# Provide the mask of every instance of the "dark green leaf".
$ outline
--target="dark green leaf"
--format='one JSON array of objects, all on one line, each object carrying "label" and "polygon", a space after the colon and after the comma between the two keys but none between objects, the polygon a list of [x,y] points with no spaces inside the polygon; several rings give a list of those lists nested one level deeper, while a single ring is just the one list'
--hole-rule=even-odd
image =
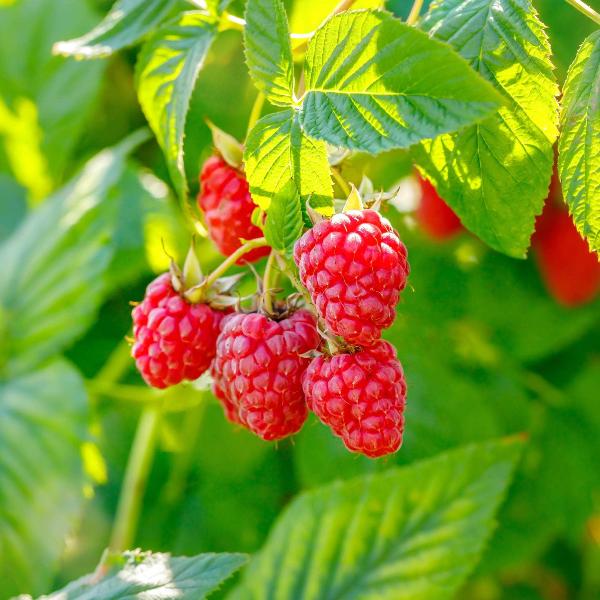
[{"label": "dark green leaf", "polygon": [[82,36],[71,40],[57,42],[53,49],[54,53],[84,59],[100,58],[108,56],[121,49],[137,42],[147,33],[151,31],[173,11],[177,5],[185,6],[182,0],[117,0],[102,22],[89,32]]},{"label": "dark green leaf", "polygon": [[474,565],[492,529],[494,514],[505,492],[521,445],[507,440],[470,446],[412,466],[329,486],[303,495],[293,502],[276,524],[264,548],[252,560],[234,597],[245,600],[254,599],[303,600],[329,598],[361,598],[426,600],[451,598]]},{"label": "dark green leaf", "polygon": [[310,199],[310,204],[325,214],[331,214],[333,209],[333,191],[325,144],[311,139],[304,134],[298,122],[297,112],[290,110],[271,114],[260,119],[248,137],[244,156],[247,175],[253,199],[261,208],[268,210],[272,198],[287,186],[288,181],[293,180],[303,204]]},{"label": "dark green leaf", "polygon": [[559,142],[559,169],[564,196],[579,232],[587,239],[591,249],[600,253],[600,31],[596,31],[585,40],[570,68],[564,88],[563,107],[561,118],[561,136]]},{"label": "dark green leaf", "polygon": [[553,145],[557,136],[557,86],[552,67],[550,46],[544,28],[529,0],[445,0],[432,6],[422,25],[434,37],[452,44],[479,74],[489,80],[504,97],[505,103],[495,115],[480,123],[422,144],[415,149],[415,157],[420,167],[460,217],[464,225],[495,249],[514,257],[524,257],[534,228],[535,216],[540,213],[548,192],[553,160]]},{"label": "dark green leaf", "polygon": [[115,204],[106,201],[108,194],[123,172],[127,155],[147,134],[139,131],[113,149],[105,150],[89,162],[78,176],[28,217],[14,234],[0,246],[0,319],[4,317],[0,327],[0,375],[14,376],[33,368],[43,360],[60,351],[84,331],[92,320],[105,288],[104,274],[112,256],[111,235],[114,228]]},{"label": "dark green leaf", "polygon": [[178,191],[183,196],[186,192],[186,185],[184,167],[183,146],[185,123],[190,100],[196,81],[216,32],[216,28],[212,21],[201,11],[189,11],[157,30],[142,48],[136,68],[136,75],[139,101],[165,155],[171,176]]},{"label": "dark green leaf", "polygon": [[87,410],[85,389],[78,373],[65,362],[59,361],[29,375],[0,384],[0,583],[0,596],[3,600],[21,592],[41,593],[48,587],[64,547],[65,537],[73,526],[83,499],[84,478],[80,456],[80,446],[86,437]]},{"label": "dark green leaf", "polygon": [[287,257],[291,257],[294,245],[301,235],[304,227],[303,215],[300,197],[298,191],[293,181],[289,180],[287,184],[273,197],[268,212],[264,230],[265,236],[271,247],[284,253]]},{"label": "dark green leaf", "polygon": [[315,35],[310,42],[305,61],[306,89],[301,114],[302,122],[307,134],[337,146],[374,153],[396,147],[407,147],[425,138],[431,138],[473,123],[491,114],[500,104],[500,96],[454,52],[447,45],[436,42],[421,32],[397,20],[387,13],[372,11],[342,13],[329,20]]},{"label": "dark green leaf", "polygon": [[257,88],[275,105],[288,106],[294,102],[294,72],[287,17],[282,0],[248,0],[246,8],[246,25],[244,33],[245,52],[250,74]]},{"label": "dark green leaf", "polygon": [[109,556],[107,562],[111,569],[100,581],[92,574],[75,581],[62,590],[46,596],[42,596],[39,600],[143,600],[151,598],[155,600],[203,600],[246,562],[245,554],[204,554],[192,557],[172,557],[167,554],[134,551],[114,556]]}]

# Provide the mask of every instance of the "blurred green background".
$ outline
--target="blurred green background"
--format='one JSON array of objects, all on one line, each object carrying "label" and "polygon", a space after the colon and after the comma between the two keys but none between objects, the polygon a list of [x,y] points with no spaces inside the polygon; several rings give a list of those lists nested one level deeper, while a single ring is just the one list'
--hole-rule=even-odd
[{"label": "blurred green background", "polygon": [[[142,404],[150,398],[133,367],[124,338],[130,333],[130,300],[140,299],[149,280],[169,265],[163,246],[180,258],[190,239],[173,194],[161,152],[150,137],[136,141],[127,137],[145,126],[132,83],[136,48],[104,61],[79,62],[51,56],[52,43],[86,33],[112,5],[108,0],[0,0],[0,599],[22,592],[45,592],[93,569],[108,541],[126,461]],[[468,234],[446,244],[433,244],[405,217],[390,207],[385,210],[408,245],[412,272],[394,327],[387,333],[405,367],[409,388],[405,444],[395,457],[377,462],[351,455],[313,418],[296,438],[272,446],[227,423],[211,394],[188,386],[173,392],[173,409],[164,421],[135,544],[144,548],[191,555],[204,551],[254,551],[260,546],[277,514],[298,491],[333,480],[409,462],[464,443],[516,432],[529,433],[527,452],[499,518],[499,526],[474,576],[459,597],[469,600],[600,599],[600,307],[598,302],[578,309],[562,309],[547,295],[532,260],[515,261],[496,254]],[[255,94],[244,65],[239,33],[230,31],[218,37],[194,93],[186,128],[186,170],[193,199],[200,165],[212,150],[205,116],[241,140]],[[549,29],[559,80],[593,25],[561,0],[539,0],[535,3]],[[395,151],[375,158],[354,157],[344,173],[352,179],[365,164],[377,188],[388,187],[411,171],[406,155]],[[336,2],[288,1],[293,32],[311,31]],[[206,268],[216,265],[220,257],[203,241],[198,251]],[[411,2],[391,0],[388,8],[405,16]]]}]

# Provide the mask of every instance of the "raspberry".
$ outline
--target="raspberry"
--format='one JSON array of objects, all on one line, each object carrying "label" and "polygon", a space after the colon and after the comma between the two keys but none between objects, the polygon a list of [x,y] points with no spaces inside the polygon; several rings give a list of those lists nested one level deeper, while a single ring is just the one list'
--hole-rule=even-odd
[{"label": "raspberry", "polygon": [[567,211],[548,202],[536,224],[536,230],[532,242],[539,269],[546,286],[553,297],[560,303],[569,307],[579,306],[593,300],[600,289],[600,264],[596,255],[590,251],[586,241],[580,235]]},{"label": "raspberry", "polygon": [[[211,238],[221,253],[226,256],[230,255],[242,245],[241,240],[249,240],[262,237],[262,231],[250,221],[255,207],[249,192],[248,184],[243,174],[228,164],[220,156],[212,156],[205,162],[200,176],[201,192],[198,197],[199,208],[204,212],[207,228]],[[269,254],[269,247],[262,247],[250,251],[237,261],[237,265],[256,261]]]},{"label": "raspberry", "polygon": [[397,359],[395,348],[385,340],[379,340],[374,346],[360,350],[353,354],[342,353],[331,356],[323,356],[313,359],[303,377],[303,388],[309,408],[315,413],[322,422],[330,427],[335,435],[341,438],[348,449],[375,458],[397,451],[401,445],[404,423],[403,413],[405,405],[406,385],[401,364]]},{"label": "raspberry", "polygon": [[144,300],[132,310],[135,342],[131,351],[138,369],[147,383],[151,386],[162,389],[179,383],[184,379],[195,380],[208,369],[216,351],[216,342],[221,321],[225,313],[214,309],[206,304],[190,304],[173,289],[169,273],[161,275],[148,285]]},{"label": "raspberry", "polygon": [[241,424],[238,414],[238,408],[237,404],[230,400],[224,392],[218,376],[215,376],[213,383],[213,392],[216,398],[218,399],[222,406],[226,417],[229,421],[235,424]]},{"label": "raspberry", "polygon": [[421,226],[432,239],[443,241],[452,238],[463,230],[462,225],[458,217],[454,212],[438,194],[433,185],[426,179],[419,177],[419,181],[421,189],[421,199],[420,204],[416,212],[416,217]]},{"label": "raspberry", "polygon": [[350,343],[362,346],[373,345],[380,337],[381,331],[393,323],[400,292],[404,289],[409,271],[406,248],[388,221],[373,209],[350,211],[335,215],[329,220],[321,221],[301,237],[296,244],[294,255],[302,281],[307,288],[318,311],[334,334],[341,336]]},{"label": "raspberry", "polygon": [[[212,373],[225,401],[224,406],[230,420],[236,420],[263,439],[269,441],[283,438],[299,431],[307,417],[307,409],[302,390],[301,377],[311,359],[300,356],[317,348],[320,342],[315,316],[305,310],[298,310],[291,317],[276,321],[258,313],[230,315],[224,320],[221,333],[217,342],[217,354],[212,367]],[[233,414],[232,406],[237,406],[237,415]]]}]

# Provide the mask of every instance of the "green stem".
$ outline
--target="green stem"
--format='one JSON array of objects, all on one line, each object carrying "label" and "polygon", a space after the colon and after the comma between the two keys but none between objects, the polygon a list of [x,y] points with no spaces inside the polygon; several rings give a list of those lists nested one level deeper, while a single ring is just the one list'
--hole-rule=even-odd
[{"label": "green stem", "polygon": [[218,279],[241,258],[251,250],[261,247],[268,246],[268,243],[264,237],[251,240],[248,241],[239,248],[224,261],[205,279],[204,284],[205,288],[209,287]]},{"label": "green stem", "polygon": [[331,171],[334,178],[337,183],[344,193],[347,198],[351,194],[351,190],[347,183],[343,178],[337,168],[332,167]]},{"label": "green stem", "polygon": [[575,8],[598,25],[600,25],[600,14],[593,9],[592,7],[580,0],[567,0],[565,1]]},{"label": "green stem", "polygon": [[264,299],[264,306],[267,313],[272,314],[274,313],[274,302],[273,304],[274,294],[272,291],[276,286],[277,273],[275,267],[277,259],[277,251],[272,250],[267,261],[263,277]]},{"label": "green stem", "polygon": [[141,415],[129,457],[118,505],[109,547],[113,552],[120,552],[130,548],[133,544],[138,524],[145,489],[154,454],[160,416],[160,410],[156,407],[146,407]]},{"label": "green stem", "polygon": [[257,95],[253,104],[249,118],[247,130],[247,136],[256,124],[260,118],[264,104],[265,100],[265,96],[260,91]]},{"label": "green stem", "polygon": [[421,10],[423,5],[423,0],[414,0],[411,10],[407,18],[406,24],[410,25],[414,25],[417,21]]},{"label": "green stem", "polygon": [[357,0],[341,0],[338,4],[333,10],[327,18],[329,18],[347,10],[349,10],[355,2]]}]

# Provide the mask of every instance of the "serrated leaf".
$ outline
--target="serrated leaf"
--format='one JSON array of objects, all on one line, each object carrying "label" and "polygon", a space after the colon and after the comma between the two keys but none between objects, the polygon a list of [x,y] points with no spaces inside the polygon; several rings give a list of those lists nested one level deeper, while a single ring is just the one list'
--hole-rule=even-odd
[{"label": "serrated leaf", "polygon": [[147,136],[147,132],[137,132],[114,148],[102,152],[90,161],[70,183],[28,216],[19,228],[0,247],[0,376],[15,376],[33,368],[42,361],[59,352],[76,339],[89,325],[102,298],[105,287],[104,275],[113,253],[111,238],[115,225],[116,206],[106,199],[123,172],[128,153]]},{"label": "serrated leaf", "polygon": [[89,32],[80,37],[55,43],[52,52],[65,56],[71,56],[81,59],[90,59],[107,57],[121,49],[136,43],[145,35],[152,30],[179,6],[184,7],[182,0],[118,0],[100,23]]},{"label": "serrated leaf", "polygon": [[24,377],[0,383],[0,583],[0,596],[3,600],[21,592],[40,593],[50,585],[59,558],[64,548],[65,538],[73,525],[81,506],[84,478],[80,455],[80,445],[86,438],[87,404],[84,386],[79,374],[66,362],[57,361]]},{"label": "serrated leaf", "polygon": [[86,576],[70,584],[62,590],[42,597],[38,600],[120,600],[126,598],[132,600],[142,600],[152,598],[152,600],[202,600],[215,590],[247,561],[244,554],[203,554],[191,557],[173,557],[168,554],[133,551],[109,557],[107,562],[111,567],[107,574],[98,581],[94,574]]},{"label": "serrated leaf", "polygon": [[185,178],[183,146],[185,123],[190,100],[196,81],[216,32],[216,25],[201,11],[189,11],[182,14],[156,31],[143,47],[136,68],[136,78],[139,101],[165,155],[171,177],[179,193],[184,196],[187,187]]},{"label": "serrated leaf", "polygon": [[304,225],[302,206],[298,190],[290,179],[287,184],[273,197],[269,209],[264,230],[265,237],[271,247],[282,252],[288,257],[292,256],[294,244],[301,236]]},{"label": "serrated leaf", "polygon": [[550,46],[542,24],[529,0],[449,0],[435,3],[421,25],[435,37],[452,45],[484,77],[489,80],[504,97],[505,103],[496,114],[480,123],[423,144],[415,149],[415,159],[441,195],[460,217],[463,224],[493,248],[514,257],[524,257],[534,228],[535,216],[540,213],[548,192],[553,160],[553,145],[557,136],[557,85],[552,69]]},{"label": "serrated leaf", "polygon": [[325,144],[311,139],[304,134],[299,124],[296,111],[289,110],[268,115],[259,120],[248,136],[244,156],[246,172],[253,200],[263,209],[268,210],[272,198],[282,190],[291,179],[297,188],[303,205],[310,198],[310,205],[324,214],[333,214],[333,191]]},{"label": "serrated leaf", "polygon": [[452,597],[474,565],[492,529],[494,515],[505,492],[521,445],[507,440],[466,447],[411,466],[328,486],[301,496],[291,504],[276,524],[262,550],[252,560],[234,597],[240,599],[315,600],[325,598],[376,598],[380,600],[442,600]]},{"label": "serrated leaf", "polygon": [[287,17],[282,0],[248,0],[245,13],[246,23],[244,30],[244,39],[245,53],[250,75],[256,86],[267,98],[273,105],[288,106],[294,102],[294,72]]},{"label": "serrated leaf", "polygon": [[374,153],[397,147],[407,147],[421,140],[452,131],[488,116],[499,106],[500,100],[497,93],[446,45],[431,39],[423,33],[399,21],[387,13],[374,11],[345,12],[329,20],[315,35],[310,42],[305,61],[306,89],[301,112],[301,120],[307,134],[337,146]]},{"label": "serrated leaf", "polygon": [[600,252],[600,31],[596,31],[583,42],[569,71],[563,92],[563,107],[561,117],[561,136],[559,140],[559,171],[563,190],[563,194],[578,230],[588,241],[590,247],[593,251]]}]

